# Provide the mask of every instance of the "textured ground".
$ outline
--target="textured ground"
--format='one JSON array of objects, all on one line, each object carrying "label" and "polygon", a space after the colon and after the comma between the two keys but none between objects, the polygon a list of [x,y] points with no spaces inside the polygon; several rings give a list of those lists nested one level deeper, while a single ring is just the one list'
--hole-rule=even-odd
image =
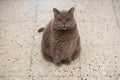
[{"label": "textured ground", "polygon": [[[120,80],[120,0],[0,0],[0,80]],[[64,65],[61,67],[57,67],[52,64],[47,62],[42,58],[40,44],[41,46],[41,40],[42,32],[41,34],[37,33],[37,31],[40,27],[44,27],[49,21],[53,16],[53,14],[52,9],[55,7],[61,10],[64,9],[68,9],[72,7],[72,6],[75,7],[75,15],[78,26],[79,32],[81,37],[81,41],[82,51],[79,59],[78,59],[70,65],[68,66]]]}]

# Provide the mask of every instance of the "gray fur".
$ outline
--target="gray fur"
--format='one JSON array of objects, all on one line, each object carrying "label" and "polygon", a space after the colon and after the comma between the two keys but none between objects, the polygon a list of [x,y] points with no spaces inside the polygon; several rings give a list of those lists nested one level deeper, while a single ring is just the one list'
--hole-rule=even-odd
[{"label": "gray fur", "polygon": [[78,58],[80,53],[80,38],[77,28],[76,22],[74,18],[74,10],[73,6],[70,10],[66,11],[60,11],[55,8],[53,9],[54,15],[54,19],[52,19],[44,29],[43,31],[42,42],[42,51],[44,59],[50,62],[52,62],[56,65],[59,66],[63,63],[68,64],[70,64],[72,60],[74,60]]}]

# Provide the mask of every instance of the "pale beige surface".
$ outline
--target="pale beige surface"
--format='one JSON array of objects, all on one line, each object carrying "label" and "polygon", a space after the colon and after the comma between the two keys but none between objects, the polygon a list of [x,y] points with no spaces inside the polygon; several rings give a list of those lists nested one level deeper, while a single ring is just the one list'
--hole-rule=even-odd
[{"label": "pale beige surface", "polygon": [[[0,80],[120,80],[120,0],[0,0]],[[41,43],[42,33],[38,33],[37,31],[40,27],[44,27],[49,21],[53,16],[53,14],[52,9],[55,7],[61,10],[64,9],[68,9],[71,7],[75,7],[75,15],[78,26],[79,31],[81,38],[81,45],[82,49],[80,57],[70,65],[68,66],[64,65],[61,67],[56,67],[54,64],[46,62],[42,57],[41,52]]]}]

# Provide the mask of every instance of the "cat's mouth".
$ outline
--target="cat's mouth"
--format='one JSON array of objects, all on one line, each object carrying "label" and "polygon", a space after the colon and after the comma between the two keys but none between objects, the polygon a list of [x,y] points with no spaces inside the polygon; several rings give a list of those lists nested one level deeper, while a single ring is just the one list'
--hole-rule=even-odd
[{"label": "cat's mouth", "polygon": [[67,30],[69,28],[67,27],[58,27],[55,29],[63,30]]},{"label": "cat's mouth", "polygon": [[63,30],[67,30],[67,27],[62,27]]}]

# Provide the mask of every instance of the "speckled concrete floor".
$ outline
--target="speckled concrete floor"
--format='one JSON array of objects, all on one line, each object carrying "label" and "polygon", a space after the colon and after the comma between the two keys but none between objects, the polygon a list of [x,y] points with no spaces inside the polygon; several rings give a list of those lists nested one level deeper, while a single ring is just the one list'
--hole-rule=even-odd
[{"label": "speckled concrete floor", "polygon": [[[0,80],[120,80],[120,0],[0,0]],[[61,67],[57,67],[52,64],[47,62],[42,58],[40,44],[41,46],[41,38],[42,32],[41,34],[37,33],[37,31],[40,27],[44,27],[49,21],[53,16],[53,14],[52,9],[55,7],[61,10],[64,9],[68,9],[72,7],[72,6],[75,7],[75,16],[78,24],[78,28],[81,36],[81,41],[82,51],[79,59],[74,62],[72,62],[72,64],[68,66],[64,65]]]}]

